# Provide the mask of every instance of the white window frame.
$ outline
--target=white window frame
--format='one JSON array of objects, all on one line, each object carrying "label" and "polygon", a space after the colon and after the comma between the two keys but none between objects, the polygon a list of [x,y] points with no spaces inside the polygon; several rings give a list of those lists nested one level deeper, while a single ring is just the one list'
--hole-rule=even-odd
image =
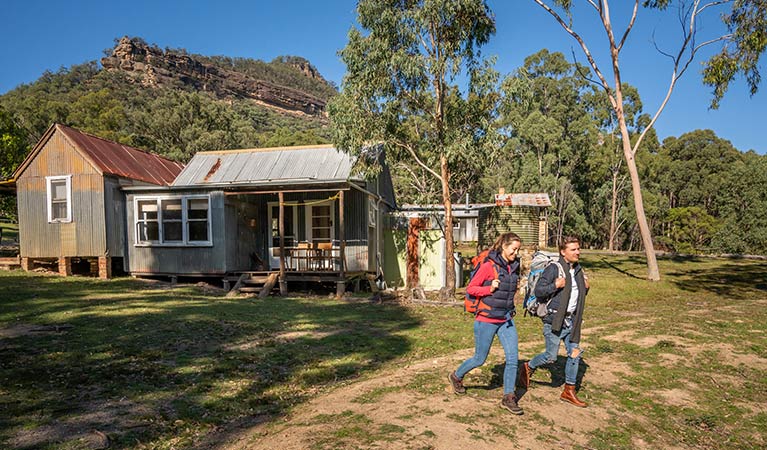
[{"label": "white window frame", "polygon": [[[46,176],[46,186],[47,196],[46,198],[48,223],[68,223],[72,222],[72,194],[71,183],[72,175],[64,175],[62,176]],[[66,182],[66,208],[67,212],[65,218],[59,218],[55,219],[53,218],[52,197],[52,182],[60,181],[63,180]]]},{"label": "white window frame", "polygon": [[[212,209],[210,195],[196,194],[198,195],[175,195],[153,196],[136,196],[133,200],[133,206],[134,216],[133,220],[134,236],[134,247],[209,247],[213,245],[212,236],[212,224],[211,213]],[[188,227],[190,220],[188,217],[188,201],[193,199],[206,199],[208,204],[207,223],[207,229],[208,233],[207,240],[203,241],[193,241],[189,239]],[[182,214],[182,240],[165,242],[163,238],[164,234],[163,230],[162,201],[177,201],[181,200]],[[140,240],[138,225],[139,225],[139,202],[153,201],[152,200],[156,201],[157,212],[158,234],[158,240],[154,241],[144,241]],[[202,221],[201,219],[191,219],[192,223]]]},{"label": "white window frame", "polygon": [[377,222],[378,208],[373,197],[368,197],[368,226],[373,228],[377,226]]},{"label": "white window frame", "polygon": [[308,200],[305,206],[305,222],[306,240],[310,242],[314,242],[312,220],[314,216],[312,214],[312,207],[317,206],[329,206],[329,216],[330,221],[329,230],[329,242],[333,242],[335,239],[335,203],[333,200],[317,201]]}]

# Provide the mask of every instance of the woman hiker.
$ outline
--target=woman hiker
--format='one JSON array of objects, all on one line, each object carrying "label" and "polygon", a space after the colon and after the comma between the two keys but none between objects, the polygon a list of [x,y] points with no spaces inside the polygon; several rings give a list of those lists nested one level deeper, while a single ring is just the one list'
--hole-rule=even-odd
[{"label": "woman hiker", "polygon": [[514,298],[518,284],[520,264],[517,254],[521,246],[521,238],[514,233],[504,233],[496,240],[467,287],[467,294],[480,298],[479,305],[474,324],[475,351],[473,356],[462,363],[457,370],[448,374],[448,379],[454,394],[464,394],[466,390],[462,382],[465,375],[471,370],[484,364],[495,336],[497,335],[505,353],[505,366],[503,380],[504,394],[501,403],[502,407],[517,415],[523,414],[523,409],[519,406],[514,392],[518,365],[518,334],[513,320],[515,313]]}]

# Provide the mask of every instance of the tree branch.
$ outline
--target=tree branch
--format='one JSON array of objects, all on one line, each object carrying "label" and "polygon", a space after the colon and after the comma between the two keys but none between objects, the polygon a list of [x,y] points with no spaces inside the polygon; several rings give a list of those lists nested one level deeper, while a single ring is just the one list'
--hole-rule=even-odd
[{"label": "tree branch", "polygon": [[560,25],[572,36],[578,41],[588,60],[592,68],[599,78],[602,86],[608,93],[608,95],[614,104],[614,99],[610,93],[609,85],[604,77],[585,43],[578,33],[571,29],[564,21],[559,14],[541,0],[534,0],[538,5],[551,14]]},{"label": "tree branch", "polygon": [[634,6],[631,19],[629,24],[621,39],[620,43],[617,47],[617,51],[620,52],[629,34],[632,29],[635,22],[637,16],[639,0],[635,0]]},{"label": "tree branch", "polygon": [[436,172],[430,168],[424,163],[421,160],[417,155],[414,149],[410,146],[401,142],[395,142],[395,145],[408,151],[414,159],[418,165],[420,165],[423,169],[432,174],[439,180],[441,181],[442,179],[441,175]]}]

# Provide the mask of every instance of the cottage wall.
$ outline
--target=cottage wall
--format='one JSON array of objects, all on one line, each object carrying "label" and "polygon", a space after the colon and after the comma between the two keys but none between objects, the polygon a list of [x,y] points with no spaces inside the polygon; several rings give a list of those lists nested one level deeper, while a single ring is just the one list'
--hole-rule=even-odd
[{"label": "cottage wall", "polygon": [[[64,256],[77,256],[92,257],[105,255],[107,251],[104,186],[104,180],[100,174],[73,146],[61,133],[54,133],[37,155],[17,179],[17,193],[19,217],[19,229],[20,251],[22,257],[39,258],[50,258]],[[71,192],[72,221],[68,223],[48,223],[46,176],[72,175]]]},{"label": "cottage wall", "polygon": [[[227,260],[226,255],[227,237],[225,223],[225,215],[224,196],[222,191],[215,191],[209,192],[197,190],[166,192],[165,191],[152,193],[140,192],[130,192],[126,198],[127,203],[128,243],[128,253],[129,257],[128,270],[131,274],[184,275],[219,275],[227,273]],[[136,246],[136,235],[134,201],[136,197],[153,196],[199,195],[200,194],[210,194],[210,220],[212,245],[206,246]]]}]

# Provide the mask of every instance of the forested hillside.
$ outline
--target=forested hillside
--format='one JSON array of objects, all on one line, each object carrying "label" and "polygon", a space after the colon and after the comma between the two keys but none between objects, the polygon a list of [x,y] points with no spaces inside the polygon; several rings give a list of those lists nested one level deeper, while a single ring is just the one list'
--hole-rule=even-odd
[{"label": "forested hillside", "polygon": [[[161,49],[138,38],[123,38],[111,49],[106,50],[101,66],[93,61],[45,73],[36,81],[19,87],[0,96],[0,112],[24,131],[27,143],[33,144],[51,123],[59,122],[105,138],[158,153],[179,161],[186,161],[197,151],[204,150],[319,143],[328,142],[327,120],[322,110],[325,102],[336,93],[336,88],[323,79],[309,62],[299,57],[280,57],[269,63],[252,59],[190,55],[183,49]],[[264,91],[295,101],[296,105],[271,102],[271,97],[257,96]],[[3,162],[3,175],[7,176],[19,155]],[[260,91],[251,93],[247,89],[255,86]],[[308,115],[301,108],[317,112]]]}]

